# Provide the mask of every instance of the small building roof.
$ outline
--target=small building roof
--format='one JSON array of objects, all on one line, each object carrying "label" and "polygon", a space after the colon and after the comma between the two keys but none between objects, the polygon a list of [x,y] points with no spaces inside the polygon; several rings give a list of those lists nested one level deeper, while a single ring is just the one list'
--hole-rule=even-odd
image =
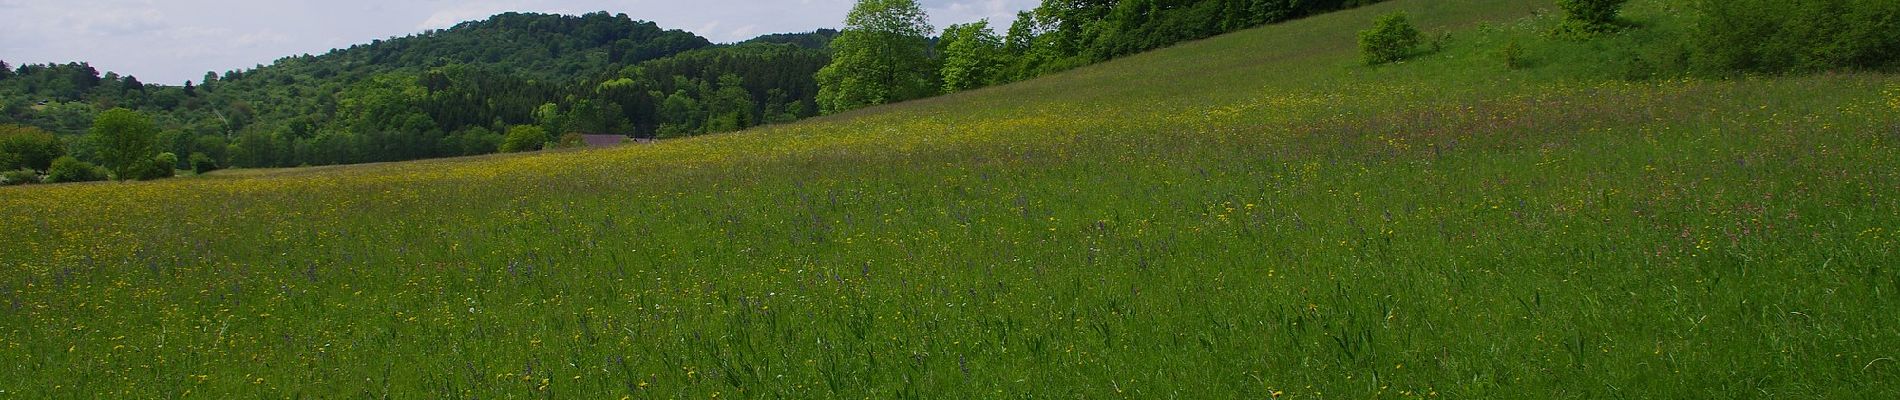
[{"label": "small building roof", "polygon": [[628,137],[623,135],[603,135],[587,134],[582,136],[585,143],[590,147],[608,147],[617,146],[629,141]]}]

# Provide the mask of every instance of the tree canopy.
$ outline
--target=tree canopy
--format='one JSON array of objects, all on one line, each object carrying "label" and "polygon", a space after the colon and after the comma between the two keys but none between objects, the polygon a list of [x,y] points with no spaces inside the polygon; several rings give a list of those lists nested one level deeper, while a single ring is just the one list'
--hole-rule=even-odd
[{"label": "tree canopy", "polygon": [[831,44],[832,62],[818,72],[817,79],[820,86],[817,101],[821,110],[828,114],[869,106],[923,97],[937,93],[929,48],[929,36],[933,31],[926,14],[914,0],[859,0],[846,17],[844,30]]},{"label": "tree canopy", "polygon": [[942,65],[941,73],[944,92],[954,92],[976,88],[998,83],[1001,79],[1004,45],[1003,40],[988,25],[987,19],[972,23],[953,25],[946,28],[939,42]]},{"label": "tree canopy", "polygon": [[158,130],[150,118],[138,112],[123,108],[115,108],[100,114],[95,120],[90,131],[90,138],[97,147],[98,158],[105,167],[113,172],[119,180],[138,179],[143,177],[159,152],[157,148],[157,136]]},{"label": "tree canopy", "polygon": [[0,125],[0,171],[27,169],[43,171],[49,168],[53,160],[64,155],[66,151],[61,141],[52,134],[36,127],[12,125]]}]

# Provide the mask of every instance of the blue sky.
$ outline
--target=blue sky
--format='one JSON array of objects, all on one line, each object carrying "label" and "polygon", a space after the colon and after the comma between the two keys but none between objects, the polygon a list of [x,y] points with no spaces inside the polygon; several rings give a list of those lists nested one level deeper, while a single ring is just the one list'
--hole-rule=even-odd
[{"label": "blue sky", "polygon": [[[88,61],[98,70],[133,75],[148,83],[179,84],[202,77],[205,72],[249,68],[288,55],[325,53],[330,49],[433,29],[508,11],[577,14],[601,10],[657,22],[664,28],[688,30],[717,42],[737,41],[768,33],[797,32],[839,27],[853,0],[700,0],[696,1],[610,0],[288,0],[0,0],[0,59],[10,64]],[[1017,11],[1035,7],[1037,0],[920,0],[936,27],[988,18],[994,26],[1006,27]]]}]

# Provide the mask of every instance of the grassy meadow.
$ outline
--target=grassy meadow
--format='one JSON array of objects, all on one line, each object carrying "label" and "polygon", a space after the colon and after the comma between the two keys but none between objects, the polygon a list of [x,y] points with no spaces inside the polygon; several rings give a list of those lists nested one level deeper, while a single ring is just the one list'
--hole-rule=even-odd
[{"label": "grassy meadow", "polygon": [[[1716,80],[1650,76],[1628,59],[1672,45],[1666,34],[1686,29],[1679,0],[1634,0],[1624,14],[1641,28],[1588,43],[1545,38],[1557,18],[1546,0],[1398,1],[1208,39],[1031,81],[732,134],[609,149],[303,169],[232,171],[165,181],[0,188],[0,398],[387,398],[1900,398],[1900,75],[1862,73]],[[1394,10],[1406,10],[1440,49],[1397,65],[1359,65],[1354,33]],[[1508,70],[1496,52],[1516,40],[1533,68]]]}]

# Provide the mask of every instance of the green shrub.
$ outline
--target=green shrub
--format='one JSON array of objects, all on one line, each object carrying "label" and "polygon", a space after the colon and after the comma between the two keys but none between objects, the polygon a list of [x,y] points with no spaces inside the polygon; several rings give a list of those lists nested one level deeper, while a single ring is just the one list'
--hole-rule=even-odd
[{"label": "green shrub", "polygon": [[197,174],[203,174],[220,169],[215,160],[206,154],[201,152],[195,152],[190,155],[188,159],[192,171]]},{"label": "green shrub", "polygon": [[49,168],[52,161],[66,153],[63,143],[55,135],[35,127],[10,125],[0,125],[0,170],[26,169],[43,170]]},{"label": "green shrub", "polygon": [[50,183],[85,182],[106,180],[109,173],[106,169],[76,159],[70,156],[64,156],[53,161],[50,166],[47,175],[43,178],[43,182]]},{"label": "green shrub", "polygon": [[168,152],[163,152],[154,157],[152,164],[148,172],[148,175],[143,178],[146,180],[168,178],[176,175],[176,169],[179,160],[175,153]]},{"label": "green shrub", "polygon": [[1557,4],[1565,13],[1565,22],[1560,29],[1570,33],[1587,35],[1592,34],[1612,32],[1618,29],[1618,23],[1617,19],[1621,8],[1629,0],[1558,0]]},{"label": "green shrub", "polygon": [[511,127],[499,147],[500,152],[508,153],[538,150],[550,139],[545,129],[537,126],[527,125]]},{"label": "green shrub", "polygon": [[25,184],[40,183],[40,177],[38,172],[30,169],[11,170],[10,171],[0,172],[0,186],[24,185]]},{"label": "green shrub", "polygon": [[1703,66],[1716,69],[1761,72],[1798,72],[1848,68],[1869,69],[1900,68],[1900,1],[1884,0],[1821,0],[1799,1],[1769,0],[1704,0],[1697,3],[1701,18],[1697,26],[1694,40],[1699,60]]},{"label": "green shrub", "polygon": [[1395,13],[1383,16],[1378,20],[1373,28],[1359,33],[1359,42],[1366,65],[1375,65],[1400,61],[1411,55],[1420,43],[1420,33],[1409,21],[1404,13]]},{"label": "green shrub", "polygon": [[657,130],[656,137],[664,139],[685,137],[694,135],[696,132],[689,126],[681,124],[661,124]]},{"label": "green shrub", "polygon": [[177,157],[172,153],[159,153],[145,162],[129,165],[121,170],[116,177],[119,180],[136,180],[145,181],[173,177],[176,172]]}]

